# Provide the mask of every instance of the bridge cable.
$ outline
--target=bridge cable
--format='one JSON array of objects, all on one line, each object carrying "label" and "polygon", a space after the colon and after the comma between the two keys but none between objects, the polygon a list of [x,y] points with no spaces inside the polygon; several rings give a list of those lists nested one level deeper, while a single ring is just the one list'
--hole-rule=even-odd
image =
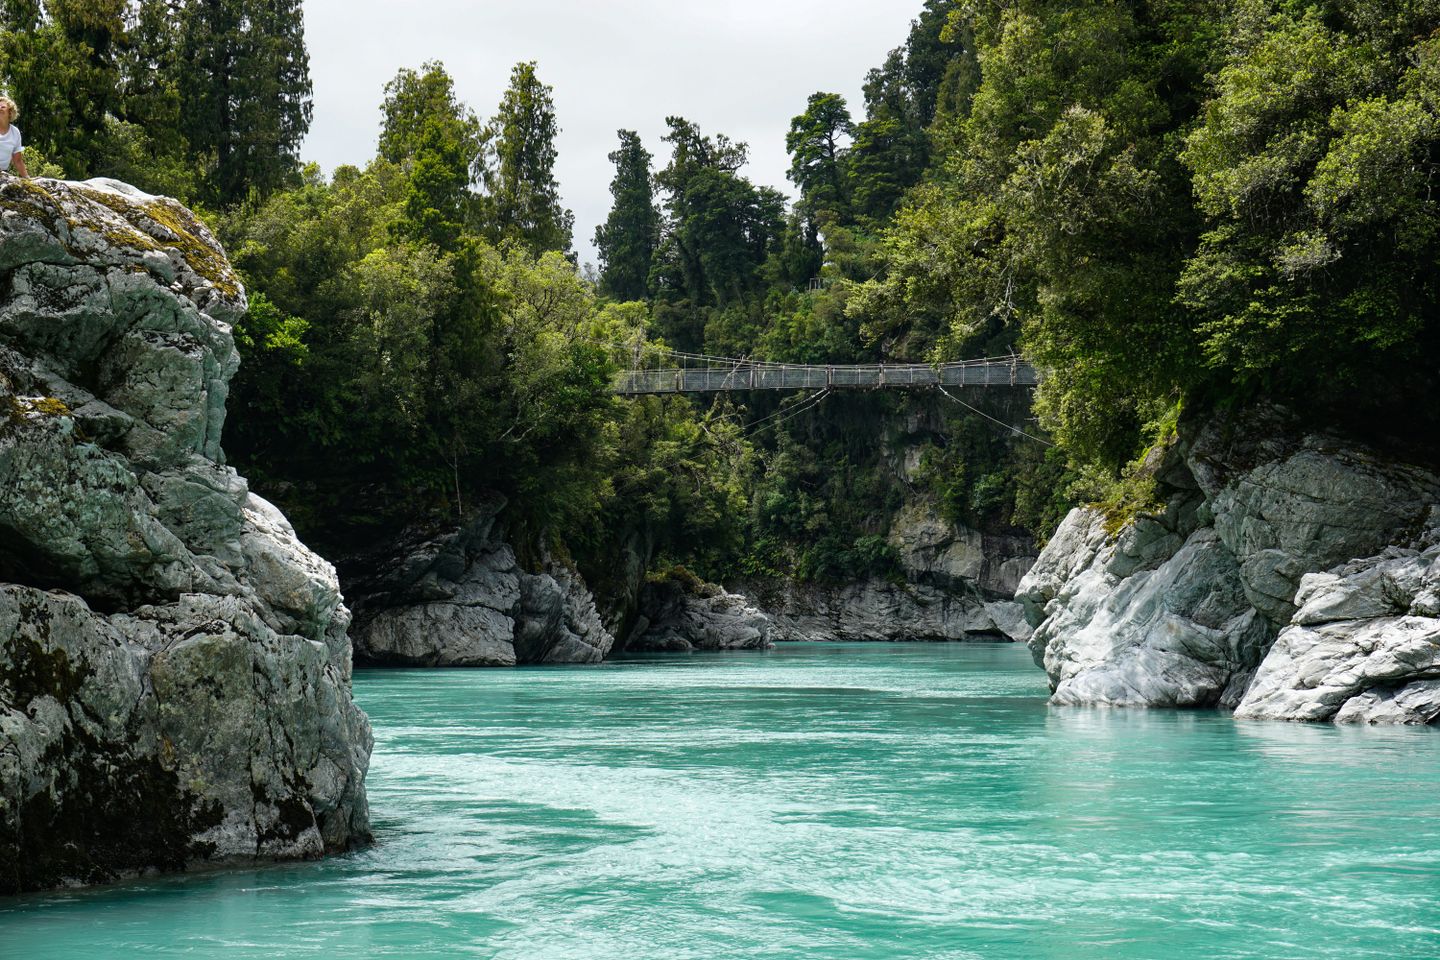
[{"label": "bridge cable", "polygon": [[1042,438],[1029,434],[1017,427],[1007,423],[959,399],[945,389],[943,385],[935,384],[936,388],[947,398],[974,413],[1018,435],[1037,442],[1049,447],[1055,447],[1055,444]]},{"label": "bridge cable", "polygon": [[827,398],[831,391],[828,386],[812,397],[813,399],[794,408],[784,417],[767,426],[771,427],[777,427],[795,418],[816,408]]},{"label": "bridge cable", "polygon": [[749,438],[760,432],[755,428],[777,417],[782,417],[767,426],[778,426],[795,417],[812,409],[820,404],[831,391],[828,387],[810,395],[788,409],[783,407],[771,414],[745,425],[742,429],[742,436]]}]

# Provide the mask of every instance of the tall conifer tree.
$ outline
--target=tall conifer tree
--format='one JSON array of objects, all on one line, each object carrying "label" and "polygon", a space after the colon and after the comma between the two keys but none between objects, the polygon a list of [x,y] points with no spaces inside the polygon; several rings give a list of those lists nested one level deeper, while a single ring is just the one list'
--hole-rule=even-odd
[{"label": "tall conifer tree", "polygon": [[181,85],[179,53],[181,0],[140,0],[130,5],[126,21],[126,42],[120,57],[120,86],[121,118],[142,128],[155,150],[166,155],[183,155],[186,146],[181,129]]},{"label": "tall conifer tree", "polygon": [[574,215],[561,206],[554,170],[556,155],[555,138],[558,132],[551,87],[538,80],[535,62],[522,62],[513,67],[510,84],[487,131],[494,153],[494,162],[486,176],[495,232],[501,240],[516,240],[534,253],[556,250],[570,251]]},{"label": "tall conifer tree", "polygon": [[813,214],[828,213],[847,221],[850,213],[850,187],[845,178],[843,137],[854,136],[855,128],[844,99],[837,94],[820,92],[809,96],[806,112],[793,119],[786,141],[786,147],[793,160],[787,177],[801,189],[805,204]]},{"label": "tall conifer tree", "polygon": [[595,242],[599,252],[602,270],[600,284],[602,292],[622,300],[639,300],[647,296],[649,273],[660,234],[660,218],[654,200],[650,163],[652,158],[635,131],[619,130],[620,148],[608,156],[617,169],[610,187],[614,202],[607,221],[596,229]]},{"label": "tall conifer tree", "polygon": [[471,190],[481,171],[480,123],[471,110],[456,98],[453,81],[439,61],[425,63],[423,73],[403,68],[385,88],[384,119],[379,154],[389,162],[408,165],[409,187],[406,194],[402,233],[453,252],[467,222],[472,219],[475,198]]},{"label": "tall conifer tree", "polygon": [[184,131],[193,151],[213,157],[212,186],[221,203],[235,202],[254,189],[264,194],[283,184],[298,167],[298,149],[311,121],[311,87],[299,0],[190,0],[182,12],[182,52],[186,81],[181,85]]}]

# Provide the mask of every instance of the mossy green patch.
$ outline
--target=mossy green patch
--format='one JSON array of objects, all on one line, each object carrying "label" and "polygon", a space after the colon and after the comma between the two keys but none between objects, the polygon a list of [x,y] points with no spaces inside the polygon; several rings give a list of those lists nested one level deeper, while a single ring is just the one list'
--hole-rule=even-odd
[{"label": "mossy green patch", "polygon": [[1164,512],[1165,507],[1156,476],[1173,456],[1179,439],[1178,426],[1183,410],[1183,404],[1178,400],[1165,408],[1156,418],[1145,425],[1145,432],[1153,440],[1142,455],[1125,467],[1118,479],[1109,480],[1100,485],[1102,493],[1091,506],[1103,513],[1105,531],[1112,537],[1141,514]]},{"label": "mossy green patch", "polygon": [[678,584],[686,591],[692,593],[698,593],[705,584],[704,580],[679,563],[653,570],[645,575],[646,582],[654,584],[673,582]]},{"label": "mossy green patch", "polygon": [[[233,298],[239,295],[240,285],[228,261],[215,245],[203,238],[203,229],[198,221],[176,202],[165,198],[135,200],[105,191],[76,186],[71,188],[76,195],[106,207],[120,216],[138,234],[138,239],[130,239],[128,234],[111,241],[146,250],[172,248],[178,250],[193,271],[216,287],[222,295]],[[161,228],[165,235],[157,237],[155,227]],[[100,228],[101,233],[110,241],[111,234]]]},{"label": "mossy green patch", "polygon": [[0,210],[8,210],[40,221],[58,235],[62,224],[70,230],[85,229],[96,233],[114,246],[143,251],[177,250],[192,270],[215,287],[224,297],[239,297],[241,288],[237,277],[224,255],[208,236],[199,221],[180,204],[167,198],[132,199],[116,193],[69,183],[66,188],[71,196],[104,207],[119,216],[123,226],[108,218],[86,217],[81,205],[73,205],[68,215],[61,197],[35,180],[11,178],[0,184]]},{"label": "mossy green patch", "polygon": [[[20,635],[12,639],[7,646],[9,664],[3,684],[14,707],[23,711],[35,698],[49,696],[64,704],[78,692],[85,679],[84,673],[71,663],[69,656],[61,649],[46,649],[44,644],[33,636]],[[39,633],[48,635],[49,623],[49,610],[38,605],[31,613],[41,618],[31,621]]]},{"label": "mossy green patch", "polygon": [[1112,539],[1128,524],[1144,513],[1160,513],[1165,507],[1158,499],[1154,474],[1137,472],[1126,475],[1114,485],[1105,499],[1092,505],[1101,511],[1104,518],[1104,529]]},{"label": "mossy green patch", "polygon": [[34,181],[17,177],[7,179],[0,183],[0,210],[8,210],[28,218],[38,218],[54,232],[62,218],[59,205],[52,193]]},{"label": "mossy green patch", "polygon": [[25,178],[14,178],[5,186],[52,203],[56,202],[53,194],[36,180]]},{"label": "mossy green patch", "polygon": [[10,427],[18,427],[34,414],[39,414],[52,417],[65,417],[72,416],[73,412],[63,401],[53,397],[18,397],[6,395],[0,398],[0,424]]},{"label": "mossy green patch", "polygon": [[29,410],[51,416],[72,416],[72,411],[63,401],[53,397],[39,397],[37,398],[24,398],[20,402],[28,406]]}]

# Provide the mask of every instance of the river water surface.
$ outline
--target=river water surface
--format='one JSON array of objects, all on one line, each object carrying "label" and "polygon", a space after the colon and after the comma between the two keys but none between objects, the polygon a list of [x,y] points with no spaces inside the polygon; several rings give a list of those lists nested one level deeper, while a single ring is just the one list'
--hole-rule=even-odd
[{"label": "river water surface", "polygon": [[793,645],[771,652],[628,659],[591,668],[359,672],[354,687],[377,732],[368,790],[378,845],[342,859],[258,870],[135,881],[115,888],[0,901],[0,957],[33,960],[124,960],[155,957],[650,960],[937,958],[1002,959],[1440,957],[1440,731],[1238,723],[1221,714],[1047,708],[1043,676],[1020,645]]}]

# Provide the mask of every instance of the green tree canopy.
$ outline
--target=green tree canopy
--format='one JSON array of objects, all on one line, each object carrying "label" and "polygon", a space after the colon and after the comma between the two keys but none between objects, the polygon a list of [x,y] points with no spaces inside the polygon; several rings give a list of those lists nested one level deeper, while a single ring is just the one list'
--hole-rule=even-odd
[{"label": "green tree canopy", "polygon": [[119,110],[120,65],[117,58],[124,41],[124,0],[26,0],[5,0],[0,9],[0,78],[21,107],[26,142],[76,176],[90,176],[106,129],[106,116]]},{"label": "green tree canopy", "polygon": [[483,173],[480,121],[456,96],[453,81],[441,63],[432,61],[424,65],[422,73],[403,68],[385,87],[384,114],[379,149],[381,158],[405,168],[409,176],[404,217],[396,222],[401,233],[444,250],[456,250],[467,224],[475,222],[478,213],[477,198],[473,190]]},{"label": "green tree canopy", "polygon": [[695,125],[677,116],[666,119],[671,131],[664,140],[672,145],[672,160],[656,179],[666,192],[665,205],[668,216],[662,248],[662,277],[671,293],[682,296],[695,306],[726,306],[741,301],[762,279],[760,272],[782,233],[785,199],[773,188],[757,187],[737,172],[746,160],[747,147],[722,135],[714,138],[703,136]]},{"label": "green tree canopy", "polygon": [[1207,363],[1239,385],[1275,385],[1320,396],[1338,386],[1347,391],[1433,355],[1440,332],[1440,291],[1433,274],[1440,253],[1440,203],[1430,186],[1440,171],[1440,5],[1348,2],[1332,9],[1248,2],[1240,4],[1227,36],[1229,53],[1199,123],[1187,138],[1183,155],[1207,229],[1179,280],[1179,302],[1191,311]]},{"label": "green tree canopy", "polygon": [[179,9],[181,126],[192,153],[213,158],[209,181],[216,197],[226,205],[244,198],[252,188],[264,195],[289,181],[298,168],[298,148],[310,125],[312,109],[308,54],[305,45],[300,0],[187,0]]}]

